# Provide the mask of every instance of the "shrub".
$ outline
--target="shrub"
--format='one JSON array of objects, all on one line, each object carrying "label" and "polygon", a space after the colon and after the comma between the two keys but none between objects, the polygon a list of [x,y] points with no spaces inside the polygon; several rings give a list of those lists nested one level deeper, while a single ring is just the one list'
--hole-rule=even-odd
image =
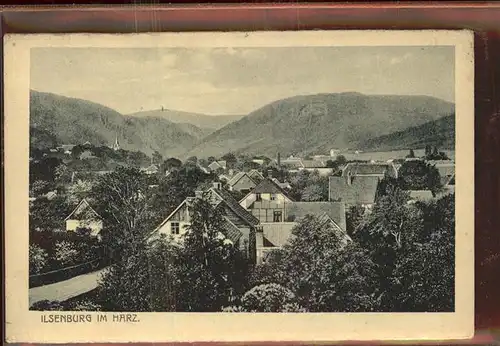
[{"label": "shrub", "polygon": [[271,283],[257,286],[254,287],[245,293],[241,299],[242,307],[248,311],[263,312],[279,312],[283,311],[284,307],[294,303],[296,298],[294,293],[288,289],[278,284]]},{"label": "shrub", "polygon": [[68,310],[75,311],[101,311],[102,307],[98,304],[95,303],[88,299],[82,299],[84,300],[77,301],[73,303],[68,305]]},{"label": "shrub", "polygon": [[63,311],[64,307],[62,303],[58,301],[55,301],[43,300],[33,304],[30,308],[30,310],[43,311]]},{"label": "shrub", "polygon": [[77,262],[78,258],[79,252],[73,242],[65,241],[60,241],[55,244],[55,258],[62,266],[71,265]]},{"label": "shrub", "polygon": [[29,247],[29,270],[30,274],[36,274],[41,272],[47,265],[48,256],[47,252],[38,246],[32,243]]}]

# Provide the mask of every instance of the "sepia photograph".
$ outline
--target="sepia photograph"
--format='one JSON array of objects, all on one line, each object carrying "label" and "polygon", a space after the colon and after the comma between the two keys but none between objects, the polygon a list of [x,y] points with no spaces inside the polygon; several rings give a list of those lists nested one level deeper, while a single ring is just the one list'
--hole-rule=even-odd
[{"label": "sepia photograph", "polygon": [[112,313],[113,322],[139,322],[140,313],[217,313],[227,317],[243,315],[310,316],[319,313],[457,313],[457,254],[460,235],[474,230],[457,228],[455,185],[460,192],[471,186],[471,178],[455,168],[460,156],[457,139],[459,119],[470,125],[473,115],[459,110],[457,66],[472,57],[457,57],[456,45],[434,39],[433,44],[402,39],[397,45],[387,39],[376,45],[360,38],[344,44],[323,40],[321,44],[257,44],[255,40],[236,39],[237,44],[213,44],[89,45],[51,44],[29,47],[28,85],[24,93],[29,128],[26,159],[27,226],[24,246],[27,257],[25,279],[28,311],[41,313],[39,323],[70,322],[88,317],[63,312]]}]

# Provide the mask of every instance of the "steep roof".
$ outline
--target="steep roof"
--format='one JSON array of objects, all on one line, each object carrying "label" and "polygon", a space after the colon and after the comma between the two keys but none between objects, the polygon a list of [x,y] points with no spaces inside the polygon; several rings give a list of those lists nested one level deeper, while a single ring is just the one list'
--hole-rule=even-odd
[{"label": "steep roof", "polygon": [[341,177],[329,176],[329,201],[341,201],[348,205],[363,204],[374,204],[379,181],[379,176],[355,176],[351,178],[351,184],[348,184],[348,179],[345,177]]},{"label": "steep roof", "polygon": [[292,235],[292,231],[293,227],[297,224],[294,222],[278,222],[276,223],[267,223],[262,225],[263,234],[264,238],[268,241],[270,246],[280,247],[284,245],[288,242],[291,235]]},{"label": "steep roof", "polygon": [[243,235],[236,225],[233,224],[229,219],[225,217],[223,223],[222,222],[223,232],[227,238],[231,240],[235,244],[242,236]]},{"label": "steep roof", "polygon": [[249,175],[245,172],[240,172],[236,174],[226,183],[230,186],[234,186],[237,182],[245,176],[248,176],[249,179],[253,181]]},{"label": "steep roof", "polygon": [[254,169],[253,169],[249,171],[248,175],[253,179],[262,180],[266,178],[258,171],[259,170]]},{"label": "steep roof", "polygon": [[237,200],[232,196],[230,192],[223,189],[218,189],[212,188],[209,190],[219,196],[224,203],[237,215],[251,226],[256,226],[259,222],[259,220],[249,212],[241,206]]},{"label": "steep roof", "polygon": [[332,219],[332,220],[342,231],[346,231],[346,227],[345,204],[342,202],[294,202],[287,204],[287,221],[297,221],[307,215],[321,216],[325,214]]},{"label": "steep roof", "polygon": [[214,161],[208,165],[208,168],[212,170],[215,170],[221,168],[223,167],[216,161]]},{"label": "steep roof", "polygon": [[397,170],[392,163],[349,163],[343,168],[342,176],[347,176],[348,172],[352,175],[377,175],[384,176],[386,172],[392,176],[397,177]]},{"label": "steep roof", "polygon": [[274,182],[268,178],[266,178],[260,182],[250,193],[252,194],[254,193],[256,194],[261,193],[282,194],[288,198],[290,199],[290,198],[284,190]]},{"label": "steep roof", "polygon": [[435,168],[439,171],[441,177],[447,177],[451,176],[455,174],[455,164],[451,162],[449,163],[440,163],[434,164]]},{"label": "steep roof", "polygon": [[102,218],[90,205],[86,199],[82,199],[78,205],[76,207],[65,219],[65,220],[82,218],[83,217],[88,219],[93,217],[98,219],[102,219]]}]

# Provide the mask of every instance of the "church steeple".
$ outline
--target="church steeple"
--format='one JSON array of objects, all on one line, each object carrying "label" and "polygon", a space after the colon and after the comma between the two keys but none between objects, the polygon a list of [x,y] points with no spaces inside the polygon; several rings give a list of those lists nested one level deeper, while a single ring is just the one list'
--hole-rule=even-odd
[{"label": "church steeple", "polygon": [[115,151],[120,150],[120,148],[118,140],[118,135],[116,135],[115,143],[113,144],[113,148]]}]

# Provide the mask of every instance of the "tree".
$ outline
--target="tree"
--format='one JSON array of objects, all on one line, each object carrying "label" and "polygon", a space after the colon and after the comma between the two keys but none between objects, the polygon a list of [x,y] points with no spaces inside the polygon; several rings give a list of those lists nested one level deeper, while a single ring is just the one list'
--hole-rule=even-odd
[{"label": "tree", "polygon": [[53,186],[52,184],[46,181],[41,180],[37,180],[30,184],[30,195],[33,196],[38,196],[47,193]]},{"label": "tree", "polygon": [[196,156],[192,156],[190,157],[185,161],[188,162],[196,164],[198,162],[198,158]]},{"label": "tree", "polygon": [[293,237],[289,244],[284,247],[283,267],[286,274],[281,276],[287,279],[286,287],[290,288],[297,295],[299,304],[310,311],[370,311],[376,308],[376,303],[374,296],[376,285],[374,267],[366,253],[354,243],[349,242],[336,230],[332,224],[316,217],[306,216],[293,230]]},{"label": "tree", "polygon": [[213,156],[211,156],[207,158],[208,162],[208,163],[212,163],[212,162],[216,161],[216,158]]},{"label": "tree", "polygon": [[306,201],[314,202],[315,201],[320,201],[324,200],[323,191],[322,187],[321,186],[317,184],[312,184],[314,185],[310,185],[305,188],[302,194],[301,200]]},{"label": "tree", "polygon": [[199,312],[210,311],[217,311],[231,303],[231,297],[235,292],[245,288],[242,282],[245,276],[245,262],[239,251],[230,240],[225,237],[223,230],[223,210],[212,206],[203,199],[197,199],[191,207],[191,222],[187,229],[177,267],[179,271],[179,276],[183,278],[177,295],[178,308],[182,311],[195,311]]},{"label": "tree", "polygon": [[237,161],[235,154],[230,152],[221,157],[221,159],[226,161],[228,169],[229,168],[233,168]]},{"label": "tree", "polygon": [[215,179],[214,175],[205,173],[196,166],[183,166],[183,167],[173,172],[167,177],[161,180],[158,187],[154,193],[153,202],[160,219],[167,217],[174,209],[188,197],[195,195],[195,191],[200,188],[202,184],[214,181]]},{"label": "tree", "polygon": [[149,246],[143,242],[139,243],[137,247],[127,250],[127,256],[123,256],[120,260],[115,262],[103,276],[98,287],[98,295],[105,311],[132,311],[136,312],[147,311],[151,312],[158,311],[162,312],[175,311],[175,298],[177,282],[175,267],[176,250],[167,239],[161,238]]},{"label": "tree", "polygon": [[170,158],[166,160],[163,162],[164,170],[170,170],[174,168],[178,168],[182,166],[182,162],[179,159],[175,158]]},{"label": "tree", "polygon": [[64,219],[68,216],[71,211],[64,198],[60,196],[50,200],[44,197],[40,197],[30,203],[29,214],[29,227],[31,232],[38,231],[51,231],[57,229],[64,229]]},{"label": "tree", "polygon": [[337,169],[339,165],[338,161],[331,160],[327,160],[326,163],[326,167],[329,168],[333,168],[335,170]]},{"label": "tree", "polygon": [[413,238],[413,234],[420,232],[420,228],[422,225],[422,214],[416,205],[408,204],[409,198],[408,193],[402,190],[398,186],[393,186],[387,195],[380,197],[372,212],[360,225],[354,234],[354,238],[363,248],[367,250],[371,259],[376,265],[376,272],[379,289],[377,295],[381,305],[380,308],[384,311],[394,311],[397,305],[394,299],[400,287],[394,280],[394,274],[399,256],[406,256],[405,245],[409,243]]},{"label": "tree", "polygon": [[30,275],[40,273],[47,265],[48,256],[47,252],[37,245],[35,244],[30,244],[29,249],[29,271]]},{"label": "tree", "polygon": [[[104,223],[111,237],[107,239],[115,250],[121,250],[126,247],[130,247],[135,245],[137,240],[142,239],[145,233],[153,228],[158,221],[154,209],[152,202],[152,192],[149,188],[148,176],[137,169],[133,168],[120,167],[111,173],[99,177],[92,189],[92,196],[95,204],[94,208],[104,219]],[[123,251],[117,251],[114,253],[124,255]]]},{"label": "tree", "polygon": [[297,303],[295,295],[292,291],[278,284],[271,283],[269,284],[264,284],[256,286],[251,289],[244,294],[241,300],[241,305],[246,311],[255,312],[281,312],[285,310],[287,306],[290,306]]},{"label": "tree", "polygon": [[415,158],[415,154],[413,150],[414,149],[410,149],[409,154],[405,157],[410,158]]},{"label": "tree", "polygon": [[336,159],[336,160],[339,166],[340,165],[345,165],[347,163],[347,159],[342,155],[338,155]]},{"label": "tree", "polygon": [[30,178],[30,182],[35,182],[33,181],[40,180],[50,182],[54,182],[56,177],[56,168],[63,162],[60,159],[52,157],[45,157],[40,160],[36,161],[30,161],[29,174]]},{"label": "tree", "polygon": [[404,256],[398,258],[394,275],[396,281],[400,287],[395,298],[397,311],[404,311],[449,312],[454,310],[455,274],[455,218],[454,195],[449,195],[427,205],[421,205],[423,212],[423,226],[419,232],[413,233],[413,237],[407,242]]},{"label": "tree", "polygon": [[163,162],[163,158],[161,154],[156,150],[155,150],[152,155],[152,163],[155,164],[161,164]]},{"label": "tree", "polygon": [[55,243],[55,258],[61,265],[63,267],[74,264],[78,261],[78,257],[79,253],[77,249],[74,244],[68,241],[60,241]]},{"label": "tree", "polygon": [[365,210],[366,209],[361,206],[355,205],[357,206],[352,206],[347,209],[346,214],[346,223],[347,233],[351,236],[353,235],[361,223],[365,214]]},{"label": "tree", "polygon": [[439,172],[435,167],[430,165],[423,161],[406,161],[401,167],[398,174],[400,178],[401,187],[406,190],[431,190],[435,194],[442,188],[441,179]]}]

